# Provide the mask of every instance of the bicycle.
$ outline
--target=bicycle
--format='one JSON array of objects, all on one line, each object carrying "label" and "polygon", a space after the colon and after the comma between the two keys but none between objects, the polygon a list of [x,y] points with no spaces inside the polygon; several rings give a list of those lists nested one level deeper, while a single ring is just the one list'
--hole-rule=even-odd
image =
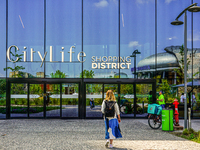
[{"label": "bicycle", "polygon": [[161,115],[151,114],[149,114],[148,118],[148,122],[149,126],[153,129],[159,129],[161,127],[162,123],[162,119]]},{"label": "bicycle", "polygon": [[[130,102],[125,102],[121,105],[120,106],[120,112],[123,114],[134,114],[134,105]],[[142,114],[142,112],[138,110],[138,108],[142,108],[137,104],[136,105],[136,114]]]}]

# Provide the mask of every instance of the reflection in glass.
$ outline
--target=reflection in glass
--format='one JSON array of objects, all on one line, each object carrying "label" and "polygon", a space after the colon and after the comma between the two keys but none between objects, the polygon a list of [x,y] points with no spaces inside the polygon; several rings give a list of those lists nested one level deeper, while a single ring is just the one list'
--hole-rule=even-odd
[{"label": "reflection in glass", "polygon": [[102,94],[103,86],[102,84],[86,84],[86,117],[102,117],[101,107],[103,100]]},{"label": "reflection in glass", "polygon": [[21,84],[15,83],[11,83],[11,87],[10,91],[11,95],[10,100],[10,116],[13,117],[28,117],[28,101],[27,94],[28,88],[26,83]]},{"label": "reflection in glass", "polygon": [[0,79],[0,118],[6,118],[6,79]]},{"label": "reflection in glass", "polygon": [[120,109],[121,115],[123,118],[124,116],[129,117],[134,117],[134,91],[133,84],[120,84],[120,107],[119,105]]},{"label": "reflection in glass", "polygon": [[[136,73],[139,79],[140,78],[153,78],[153,77],[155,73],[155,56],[151,59],[148,61],[151,63],[142,63],[140,62],[151,56],[155,54],[155,19],[155,1],[146,1],[140,2],[136,0],[120,0],[120,55],[121,57],[125,57],[129,56],[134,52],[132,51],[137,50],[142,53],[137,55],[136,54],[135,60],[136,58]],[[131,58],[131,64],[129,69],[120,69],[120,77],[123,78],[132,78],[134,77],[132,73],[135,72],[130,68],[134,68],[134,58]]]},{"label": "reflection in glass", "polygon": [[60,117],[60,84],[46,84],[46,117]]},{"label": "reflection in glass", "polygon": [[79,84],[73,83],[64,83],[66,84],[62,84],[62,117],[78,117],[78,109],[79,93]]},{"label": "reflection in glass", "polygon": [[[103,5],[100,3],[104,1],[95,0],[94,1],[88,0],[84,0],[83,3],[83,19],[84,17],[83,24],[83,32],[84,36],[83,41],[83,51],[87,54],[85,62],[83,64],[83,70],[92,71],[94,71],[94,78],[115,78],[116,73],[119,74],[119,68],[115,66],[118,63],[119,51],[119,16],[118,18],[119,9],[118,11],[119,6],[117,1],[105,1],[105,5],[101,6]],[[115,64],[113,67],[112,63]],[[114,56],[114,61],[113,59]]]},{"label": "reflection in glass", "polygon": [[43,117],[44,115],[44,107],[43,109],[44,103],[44,84],[30,84],[29,87],[29,116],[32,117]]},{"label": "reflection in glass", "polygon": [[136,111],[136,117],[147,117],[148,114],[147,111],[149,101],[152,101],[150,100],[151,96],[151,92],[149,91],[152,91],[152,84],[136,84],[136,108],[137,106]]}]

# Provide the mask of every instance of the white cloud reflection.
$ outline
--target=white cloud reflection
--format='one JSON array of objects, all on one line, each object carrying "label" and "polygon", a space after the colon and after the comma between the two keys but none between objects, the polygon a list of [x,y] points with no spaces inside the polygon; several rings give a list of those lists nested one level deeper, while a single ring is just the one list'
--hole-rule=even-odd
[{"label": "white cloud reflection", "polygon": [[95,3],[93,4],[97,7],[104,7],[108,6],[108,2],[105,0],[101,0],[97,3]]},{"label": "white cloud reflection", "polygon": [[140,46],[138,41],[132,41],[129,43],[129,47],[134,47],[141,46],[141,44]]},{"label": "white cloud reflection", "polygon": [[169,4],[171,2],[176,0],[165,0],[165,3]]}]

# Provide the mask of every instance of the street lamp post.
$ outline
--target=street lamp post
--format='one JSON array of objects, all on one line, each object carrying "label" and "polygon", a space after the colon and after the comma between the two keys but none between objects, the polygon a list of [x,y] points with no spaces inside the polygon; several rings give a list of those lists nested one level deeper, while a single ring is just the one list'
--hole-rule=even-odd
[{"label": "street lamp post", "polygon": [[187,93],[187,16],[186,12],[187,10],[191,12],[198,12],[200,11],[200,7],[195,5],[197,5],[197,3],[193,3],[195,4],[192,4],[186,8],[179,14],[175,20],[176,21],[171,22],[172,25],[182,25],[183,23],[183,22],[178,20],[178,19],[184,12],[184,100],[185,98],[184,103],[184,129],[187,128],[187,95],[186,97]]},{"label": "street lamp post", "polygon": [[[134,77],[136,80],[136,54],[141,54],[141,51],[140,53],[137,49],[135,50],[134,51],[130,57],[134,57]],[[133,86],[134,90],[134,106],[136,106],[136,85],[134,82]],[[136,109],[138,108],[134,107],[134,115],[136,118]]]},{"label": "street lamp post", "polygon": [[141,51],[140,53],[137,49],[135,50],[134,51],[130,57],[134,57],[134,78],[136,78],[136,54],[141,54]]}]

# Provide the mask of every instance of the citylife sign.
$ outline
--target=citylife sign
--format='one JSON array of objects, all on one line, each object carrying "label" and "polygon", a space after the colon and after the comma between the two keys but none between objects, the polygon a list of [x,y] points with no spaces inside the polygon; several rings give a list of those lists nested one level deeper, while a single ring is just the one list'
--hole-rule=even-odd
[{"label": "citylife sign", "polygon": [[[93,56],[91,57],[92,61],[92,69],[129,69],[131,64],[131,61],[130,56],[124,57],[110,56],[96,57],[98,56]],[[7,57],[9,61],[14,63],[18,61],[19,59],[19,57],[16,58],[16,60],[11,60],[10,53],[11,53],[11,49],[14,48],[19,51],[19,48],[15,45],[13,45],[9,47],[7,51]],[[81,57],[86,57],[86,53],[82,52],[79,52],[77,56],[77,60],[82,63],[86,61],[86,59],[85,58],[82,62]],[[41,51],[37,51],[38,54],[42,62],[41,63],[40,67],[42,67],[43,64],[47,55],[47,53],[46,51],[43,57],[40,52]],[[75,46],[71,46],[69,52],[68,51],[69,55],[70,53],[69,62],[72,62],[72,54],[75,52],[71,50],[76,47]],[[57,61],[53,61],[53,48],[54,47],[50,46],[50,62],[59,62]],[[34,62],[33,57],[35,52],[32,47],[30,50],[30,62]],[[26,51],[22,51],[24,57],[22,61],[27,62],[27,51]],[[64,56],[64,51],[60,51],[61,55],[61,62],[63,62],[65,61]],[[28,48],[26,47],[24,47],[25,50]],[[64,50],[64,47],[62,47],[62,50]]]}]

